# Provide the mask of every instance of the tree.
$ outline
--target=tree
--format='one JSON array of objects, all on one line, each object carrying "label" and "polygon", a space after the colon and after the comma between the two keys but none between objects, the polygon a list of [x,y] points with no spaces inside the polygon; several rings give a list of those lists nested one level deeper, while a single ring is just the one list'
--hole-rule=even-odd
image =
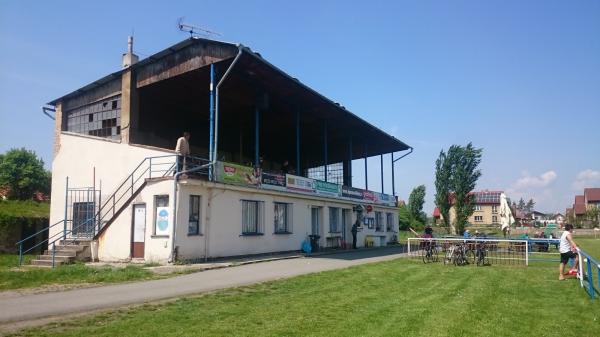
[{"label": "tree", "polygon": [[472,143],[468,143],[467,146],[459,147],[456,154],[453,159],[453,175],[451,180],[455,196],[454,204],[456,215],[456,229],[459,234],[463,232],[469,216],[473,215],[474,209],[474,204],[470,193],[474,190],[478,179],[482,175],[478,167],[481,161],[482,149],[473,147]]},{"label": "tree", "polygon": [[[467,220],[474,210],[474,206],[470,197],[470,193],[475,187],[481,173],[477,168],[481,161],[481,156],[482,150],[476,148],[470,143],[465,146],[453,145],[448,149],[447,154],[442,150],[436,162],[436,192],[435,201],[444,222],[444,226],[449,232],[451,228],[455,233],[459,234],[463,232]],[[454,225],[450,222],[450,209],[452,206],[451,200],[454,204],[456,217]]]},{"label": "tree", "polygon": [[408,229],[411,225],[411,217],[410,212],[406,206],[402,204],[399,208],[398,212],[399,228],[401,230],[408,230]]},{"label": "tree", "polygon": [[533,199],[530,199],[525,206],[525,210],[529,213],[533,212],[535,208],[535,203]]},{"label": "tree", "polygon": [[526,208],[526,204],[522,197],[521,197],[518,203],[517,208],[519,210],[524,211]]},{"label": "tree", "polygon": [[436,190],[435,199],[435,203],[440,212],[443,223],[443,226],[449,234],[451,225],[450,220],[450,210],[451,206],[449,196],[451,192],[452,161],[442,149],[436,162],[436,167],[435,186]]},{"label": "tree", "polygon": [[38,158],[35,152],[23,148],[19,149],[12,149],[8,151],[0,157],[0,186],[8,186],[10,190],[8,198],[13,199],[26,200],[32,198],[35,192],[49,193],[50,189],[50,173],[43,168],[44,163],[42,159]]},{"label": "tree", "polygon": [[590,229],[599,225],[600,215],[600,211],[597,206],[593,205],[592,205],[587,208],[586,213],[586,217],[590,224]]},{"label": "tree", "polygon": [[426,221],[426,214],[423,220],[422,213],[423,205],[425,201],[424,199],[426,194],[426,188],[423,184],[414,188],[411,193],[409,197],[408,204],[408,208],[412,218],[419,221],[424,224]]}]

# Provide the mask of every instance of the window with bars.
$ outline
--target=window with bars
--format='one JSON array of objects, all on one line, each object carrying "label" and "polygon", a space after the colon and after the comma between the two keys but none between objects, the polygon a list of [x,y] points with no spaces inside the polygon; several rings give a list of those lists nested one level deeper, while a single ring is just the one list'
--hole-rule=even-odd
[{"label": "window with bars", "polygon": [[264,227],[263,223],[264,215],[264,202],[260,201],[246,200],[242,200],[242,235],[260,235],[264,234]]},{"label": "window with bars", "polygon": [[292,204],[286,203],[274,202],[274,234],[292,234]]},{"label": "window with bars", "polygon": [[327,165],[327,179],[325,179],[325,167],[323,166],[315,167],[306,169],[305,176],[309,178],[318,180],[325,181],[342,185],[343,183],[343,163],[339,162],[341,163],[336,163]]},{"label": "window with bars", "polygon": [[387,213],[386,216],[386,230],[389,231],[393,231],[394,229],[394,225],[393,227],[394,221],[393,222],[394,216],[394,214],[392,213]]},{"label": "window with bars", "polygon": [[340,231],[340,217],[339,219],[340,209],[337,207],[329,207],[329,232],[332,233],[339,233]]},{"label": "window with bars", "polygon": [[197,235],[201,234],[200,229],[200,217],[201,201],[201,197],[197,195],[190,195],[189,204],[189,210],[188,231],[188,235]]},{"label": "window with bars", "polygon": [[383,231],[383,216],[382,212],[375,212],[375,230],[379,232]]},{"label": "window with bars", "polygon": [[117,95],[100,101],[82,106],[65,112],[67,117],[66,131],[105,138],[120,139],[121,127],[121,96]]}]

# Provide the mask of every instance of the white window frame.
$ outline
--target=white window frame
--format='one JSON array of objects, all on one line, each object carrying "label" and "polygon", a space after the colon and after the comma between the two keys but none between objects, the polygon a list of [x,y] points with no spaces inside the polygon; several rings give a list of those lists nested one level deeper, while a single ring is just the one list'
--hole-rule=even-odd
[{"label": "white window frame", "polygon": [[383,232],[383,212],[379,211],[375,211],[375,231],[378,232]]},{"label": "white window frame", "polygon": [[241,219],[242,231],[241,235],[243,236],[264,235],[264,201],[254,200],[241,200]]},{"label": "white window frame", "polygon": [[483,222],[483,216],[475,216],[474,218],[475,222]]},{"label": "white window frame", "polygon": [[341,212],[339,207],[329,207],[329,233],[341,233],[340,218],[340,212]]},{"label": "white window frame", "polygon": [[[290,203],[278,202],[274,202],[273,211],[274,209],[274,215],[273,219],[274,227],[274,234],[292,234],[292,204]],[[278,210],[279,206],[283,208],[283,224],[278,223]]]},{"label": "white window frame", "polygon": [[[188,231],[187,235],[190,236],[198,235],[202,235],[201,226],[201,218],[202,210],[201,212],[202,202],[202,197],[199,195],[189,195],[189,199],[188,222]],[[194,199],[198,200],[197,201],[197,213],[198,214],[192,214],[193,209],[192,205],[194,204]],[[190,231],[190,229],[195,227],[196,231]],[[194,219],[194,215],[197,217]]]}]

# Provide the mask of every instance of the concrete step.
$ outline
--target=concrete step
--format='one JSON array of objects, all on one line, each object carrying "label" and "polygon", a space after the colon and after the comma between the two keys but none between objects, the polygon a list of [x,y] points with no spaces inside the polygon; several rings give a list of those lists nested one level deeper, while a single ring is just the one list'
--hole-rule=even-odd
[{"label": "concrete step", "polygon": [[[73,262],[72,261],[76,258],[72,256],[55,255],[54,257],[55,261],[59,261],[67,263]],[[52,255],[39,255],[38,257],[37,255],[37,260],[52,260]]]},{"label": "concrete step", "polygon": [[[55,245],[55,249],[58,250],[69,251],[80,252],[87,248],[87,246],[77,245]],[[50,251],[52,248],[53,247],[49,247]]]},{"label": "concrete step", "polygon": [[[56,249],[56,250],[55,254],[57,255],[66,256],[75,257],[77,256],[77,252],[76,250],[66,249]],[[45,255],[52,255],[52,251],[50,250],[46,250],[42,253]]]},{"label": "concrete step", "polygon": [[[37,259],[35,260],[31,260],[31,265],[37,266],[48,267],[52,267],[52,260],[41,260]],[[55,266],[57,266],[63,264],[63,262],[58,260],[55,260]]]}]

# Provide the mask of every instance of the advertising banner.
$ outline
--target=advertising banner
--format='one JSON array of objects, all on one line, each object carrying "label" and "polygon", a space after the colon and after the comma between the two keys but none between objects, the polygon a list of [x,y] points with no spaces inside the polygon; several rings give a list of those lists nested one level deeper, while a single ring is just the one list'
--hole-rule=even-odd
[{"label": "advertising banner", "polygon": [[347,198],[361,200],[363,199],[363,190],[361,189],[356,188],[347,186],[342,186],[342,197]]},{"label": "advertising banner", "polygon": [[315,192],[314,185],[314,181],[313,179],[287,174],[286,177],[286,189],[294,191],[299,191],[313,193]]},{"label": "advertising banner", "polygon": [[170,235],[170,221],[169,217],[170,213],[170,207],[156,207],[156,218],[155,231],[155,235]]},{"label": "advertising banner", "polygon": [[388,206],[396,206],[396,201],[394,197],[390,195],[374,192],[373,193],[375,197],[375,201],[376,203]]},{"label": "advertising banner", "polygon": [[268,189],[281,190],[285,190],[286,188],[286,177],[285,175],[269,173],[262,173],[262,187]]},{"label": "advertising banner", "polygon": [[259,170],[255,171],[252,167],[243,166],[241,165],[223,162],[219,162],[216,168],[216,177],[219,182],[231,184],[254,186],[260,186],[261,182],[261,175]]},{"label": "advertising banner", "polygon": [[374,192],[366,190],[363,190],[363,200],[367,201],[371,201],[371,202],[375,201],[375,197]]},{"label": "advertising banner", "polygon": [[315,192],[320,195],[324,195],[328,196],[339,197],[341,196],[341,185],[336,184],[318,180],[315,180],[314,183]]}]

